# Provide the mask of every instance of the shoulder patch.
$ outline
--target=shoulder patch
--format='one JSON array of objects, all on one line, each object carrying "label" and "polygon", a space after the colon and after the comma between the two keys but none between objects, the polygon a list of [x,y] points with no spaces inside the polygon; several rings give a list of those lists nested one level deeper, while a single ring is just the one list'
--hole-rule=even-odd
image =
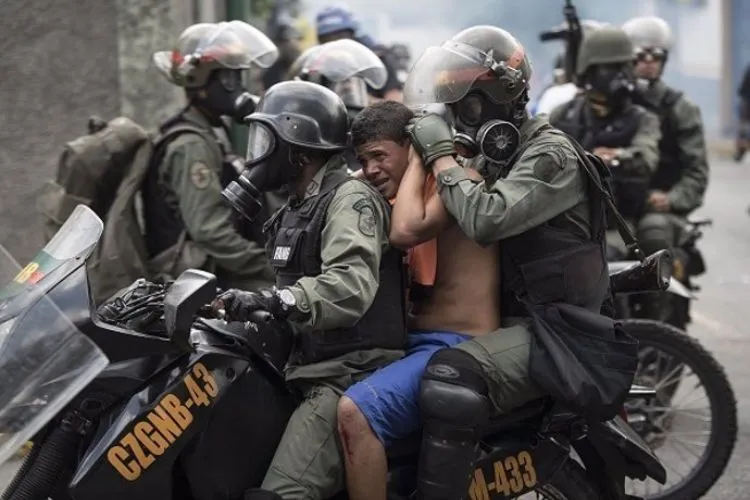
[{"label": "shoulder patch", "polygon": [[377,217],[375,206],[372,200],[366,198],[362,198],[355,202],[353,206],[354,210],[358,212],[359,215],[358,220],[358,229],[364,236],[371,237],[375,237],[377,224],[376,216]]},{"label": "shoulder patch", "polygon": [[211,183],[213,177],[213,173],[206,163],[198,161],[192,164],[190,168],[190,179],[194,186],[199,189],[206,189]]}]

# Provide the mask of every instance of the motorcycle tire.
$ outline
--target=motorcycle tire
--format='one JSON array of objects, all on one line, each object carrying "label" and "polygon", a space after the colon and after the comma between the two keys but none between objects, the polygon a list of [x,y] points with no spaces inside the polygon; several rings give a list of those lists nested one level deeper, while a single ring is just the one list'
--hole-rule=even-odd
[{"label": "motorcycle tire", "polygon": [[651,320],[637,319],[628,319],[621,322],[626,333],[637,339],[641,346],[660,350],[678,358],[685,365],[689,366],[698,377],[705,388],[710,403],[711,419],[711,434],[704,454],[696,466],[683,481],[662,492],[647,496],[646,500],[692,500],[701,498],[716,482],[723,473],[733,452],[737,437],[737,408],[734,393],[723,368],[699,342],[682,331],[670,325]]}]

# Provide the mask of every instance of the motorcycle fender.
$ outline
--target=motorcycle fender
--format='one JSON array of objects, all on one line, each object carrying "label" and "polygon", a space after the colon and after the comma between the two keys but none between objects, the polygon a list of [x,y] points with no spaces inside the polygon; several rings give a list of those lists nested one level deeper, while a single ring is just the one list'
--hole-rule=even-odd
[{"label": "motorcycle fender", "polygon": [[695,297],[686,286],[673,277],[670,277],[669,285],[666,291],[685,298],[690,299],[694,299]]},{"label": "motorcycle fender", "polygon": [[208,422],[213,406],[219,402],[230,387],[238,374],[244,373],[248,366],[246,360],[212,352],[198,351],[181,360],[171,369],[150,380],[148,385],[124,403],[117,414],[110,417],[110,424],[89,447],[82,459],[70,484],[70,494],[78,499],[108,498],[112,500],[135,498],[144,499],[171,498],[171,481],[164,480],[171,477],[174,462],[183,450]]},{"label": "motorcycle fender", "polygon": [[539,436],[530,434],[510,437],[491,443],[491,452],[476,462],[468,498],[472,500],[510,500],[533,490],[547,483],[569,458],[570,446],[564,437],[555,435]]},{"label": "motorcycle fender", "polygon": [[592,426],[588,435],[589,441],[600,451],[614,447],[618,450],[625,459],[625,474],[629,477],[643,480],[650,477],[661,484],[666,483],[666,470],[660,460],[640,437],[623,419],[618,416],[609,421],[596,424]]}]

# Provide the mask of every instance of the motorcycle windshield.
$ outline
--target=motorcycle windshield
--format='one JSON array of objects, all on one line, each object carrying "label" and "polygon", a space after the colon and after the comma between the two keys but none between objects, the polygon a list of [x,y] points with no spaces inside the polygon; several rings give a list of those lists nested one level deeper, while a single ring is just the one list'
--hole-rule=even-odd
[{"label": "motorcycle windshield", "polygon": [[56,304],[46,296],[54,288],[68,285],[66,278],[83,266],[92,253],[102,233],[103,225],[94,212],[84,206],[78,206],[49,243],[22,270],[4,247],[0,246],[0,280],[5,285],[0,291],[0,462],[6,461],[22,444],[30,439],[106,367],[108,360],[98,347],[74,326],[66,316],[65,311],[89,306],[89,304]]}]

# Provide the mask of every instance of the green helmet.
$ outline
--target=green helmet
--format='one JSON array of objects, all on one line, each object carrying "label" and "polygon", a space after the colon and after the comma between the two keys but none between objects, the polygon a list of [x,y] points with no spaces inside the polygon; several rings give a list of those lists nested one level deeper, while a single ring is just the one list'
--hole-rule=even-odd
[{"label": "green helmet", "polygon": [[666,21],[658,17],[637,17],[626,22],[622,27],[631,41],[636,51],[657,49],[666,53],[671,49],[672,41],[672,35],[671,30]]},{"label": "green helmet", "polygon": [[205,85],[211,72],[220,69],[247,69],[253,64],[267,69],[278,59],[278,49],[268,37],[257,29],[242,21],[232,21],[216,23],[199,23],[186,28],[179,37],[172,51],[161,51],[153,54],[153,62],[171,83],[186,88],[199,88]]},{"label": "green helmet", "polygon": [[615,27],[605,26],[590,32],[583,40],[578,55],[576,72],[581,78],[591,66],[602,64],[623,63],[632,61],[633,57],[633,46],[624,30]]}]

